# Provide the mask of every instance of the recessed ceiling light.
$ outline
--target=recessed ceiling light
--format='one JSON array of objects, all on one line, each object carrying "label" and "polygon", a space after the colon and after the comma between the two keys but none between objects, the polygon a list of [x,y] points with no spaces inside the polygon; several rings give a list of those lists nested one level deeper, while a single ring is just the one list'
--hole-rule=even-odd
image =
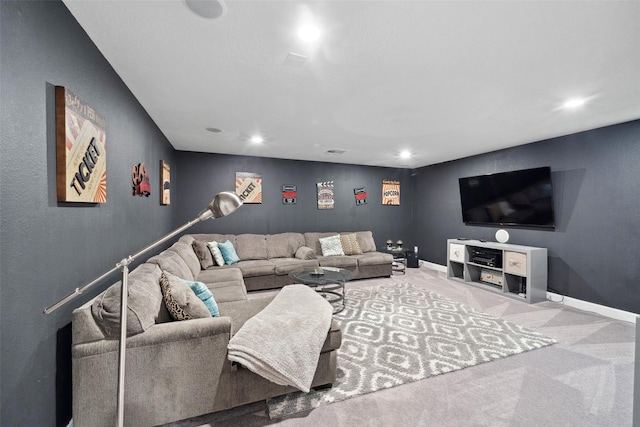
[{"label": "recessed ceiling light", "polygon": [[207,127],[206,130],[210,132],[217,133],[223,132],[221,130],[221,129],[213,127]]},{"label": "recessed ceiling light", "polygon": [[209,19],[215,19],[220,17],[225,14],[227,9],[225,4],[223,0],[183,0],[188,9],[197,15],[204,18]]},{"label": "recessed ceiling light", "polygon": [[404,150],[400,152],[400,157],[403,159],[407,159],[411,157],[411,152],[407,150]]},{"label": "recessed ceiling light", "polygon": [[250,141],[255,144],[260,144],[264,142],[264,140],[262,136],[258,135],[255,135],[250,138]]},{"label": "recessed ceiling light", "polygon": [[304,41],[310,42],[315,41],[319,39],[321,34],[318,27],[314,25],[305,25],[300,28],[298,32],[298,36]]},{"label": "recessed ceiling light", "polygon": [[569,109],[574,109],[580,107],[586,103],[585,99],[579,98],[575,98],[573,99],[567,100],[563,105],[564,108]]}]

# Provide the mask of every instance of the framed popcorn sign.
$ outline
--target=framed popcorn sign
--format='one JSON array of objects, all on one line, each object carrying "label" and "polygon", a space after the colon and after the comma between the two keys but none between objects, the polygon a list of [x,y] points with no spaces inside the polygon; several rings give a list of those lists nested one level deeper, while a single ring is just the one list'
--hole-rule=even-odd
[{"label": "framed popcorn sign", "polygon": [[393,180],[383,180],[382,185],[382,205],[400,205],[400,182]]},{"label": "framed popcorn sign", "polygon": [[99,203],[106,203],[106,146],[105,119],[92,107],[80,99],[76,94],[58,85],[55,89],[56,151],[56,176],[57,200],[64,202]]}]

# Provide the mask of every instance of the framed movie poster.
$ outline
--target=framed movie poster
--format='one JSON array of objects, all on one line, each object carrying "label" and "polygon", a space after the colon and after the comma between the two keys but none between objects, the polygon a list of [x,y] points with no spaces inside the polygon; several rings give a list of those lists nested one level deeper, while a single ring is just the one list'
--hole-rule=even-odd
[{"label": "framed movie poster", "polygon": [[296,204],[297,200],[297,186],[295,185],[286,184],[282,186],[282,203],[290,205]]},{"label": "framed movie poster", "polygon": [[318,209],[334,209],[334,181],[327,181],[323,182],[317,182],[317,203]]},{"label": "framed movie poster", "polygon": [[262,204],[262,179],[260,174],[247,172],[236,172],[236,179],[235,183],[236,193],[245,204]]},{"label": "framed movie poster", "polygon": [[106,148],[105,119],[92,107],[79,98],[76,94],[61,86],[56,86],[55,91],[56,151],[56,178],[57,200],[63,202],[106,203]]},{"label": "framed movie poster", "polygon": [[400,205],[400,182],[392,180],[383,180],[382,185],[382,205]]},{"label": "framed movie poster", "polygon": [[367,188],[363,187],[362,188],[358,188],[354,189],[354,194],[356,206],[359,206],[367,204],[367,194],[366,189]]},{"label": "framed movie poster", "polygon": [[170,205],[170,165],[164,161],[160,159],[160,205]]}]

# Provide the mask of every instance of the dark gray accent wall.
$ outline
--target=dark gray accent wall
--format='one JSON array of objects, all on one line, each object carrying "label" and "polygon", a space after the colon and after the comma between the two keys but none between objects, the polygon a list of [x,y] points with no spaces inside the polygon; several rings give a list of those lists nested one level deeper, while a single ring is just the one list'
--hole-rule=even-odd
[{"label": "dark gray accent wall", "polygon": [[633,312],[640,313],[640,186],[640,121],[630,122],[422,168],[415,171],[415,216],[422,258],[438,264],[446,265],[446,239],[462,237],[495,241],[495,233],[500,227],[465,226],[462,221],[458,178],[542,166],[551,166],[556,222],[556,231],[547,231],[509,228],[510,243],[549,248],[549,290],[578,299]]},{"label": "dark gray accent wall", "polygon": [[[118,261],[172,230],[174,206],[159,206],[159,159],[174,163],[174,150],[62,3],[58,1],[1,1],[0,6],[1,32],[0,55],[1,124],[0,129],[0,201],[1,385],[1,426],[41,426],[66,425],[71,417],[70,336],[71,311],[118,279],[117,275],[50,315],[43,314],[43,309],[114,266]],[[99,111],[106,118],[107,174],[107,204],[69,204],[57,202],[55,179],[54,85],[66,86]],[[132,196],[131,167],[136,162],[145,162],[151,175],[152,194],[150,198]]]},{"label": "dark gray accent wall", "polygon": [[[407,225],[410,221],[412,205],[411,200],[412,189],[410,171],[402,169],[250,157],[186,152],[177,152],[178,182],[172,182],[173,195],[179,206],[178,217],[182,223],[194,218],[219,191],[235,191],[235,172],[252,172],[261,174],[263,183],[263,204],[245,204],[230,216],[197,224],[188,232],[250,233],[271,234],[290,231],[295,232],[318,231],[351,231],[372,230],[378,247],[384,245],[387,239],[402,240],[408,243],[413,241]],[[335,208],[331,210],[318,210],[317,204],[316,182],[334,181]],[[382,183],[384,179],[401,181],[401,206],[382,206]],[[298,199],[296,205],[283,205],[282,200],[282,187],[285,183],[297,186]],[[360,206],[355,205],[354,188],[366,187],[368,204]]]}]

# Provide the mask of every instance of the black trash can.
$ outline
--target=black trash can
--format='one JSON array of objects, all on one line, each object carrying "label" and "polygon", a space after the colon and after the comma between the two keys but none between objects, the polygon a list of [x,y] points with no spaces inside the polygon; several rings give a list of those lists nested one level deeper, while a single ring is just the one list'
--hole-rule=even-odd
[{"label": "black trash can", "polygon": [[409,252],[411,253],[407,253],[407,267],[410,268],[418,268],[419,266],[419,254],[414,252]]}]

